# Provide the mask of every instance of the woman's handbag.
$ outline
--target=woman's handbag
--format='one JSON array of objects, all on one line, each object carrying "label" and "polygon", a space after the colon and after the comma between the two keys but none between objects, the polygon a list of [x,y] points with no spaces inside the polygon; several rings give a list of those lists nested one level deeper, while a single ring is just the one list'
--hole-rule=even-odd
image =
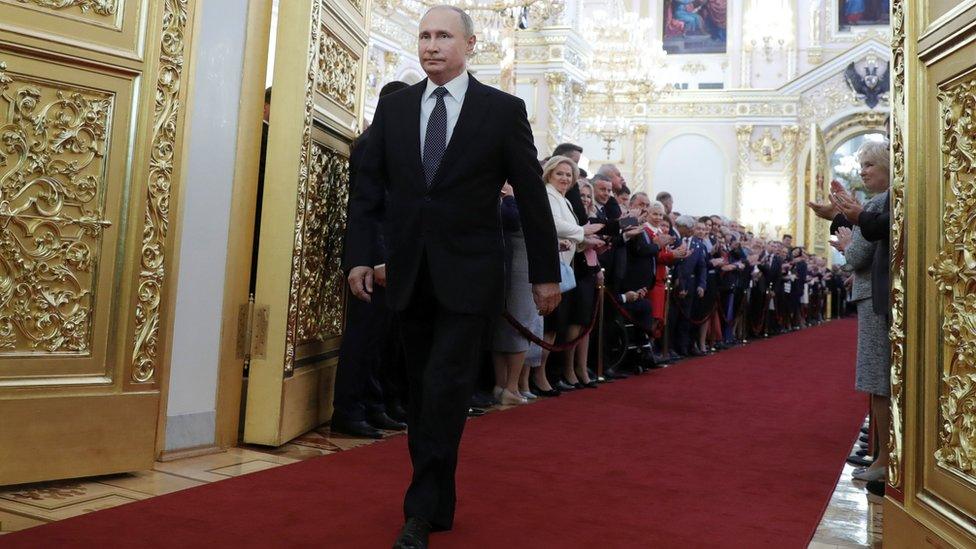
[{"label": "woman's handbag", "polygon": [[573,268],[569,265],[560,261],[560,271],[561,281],[559,286],[562,294],[576,288],[576,280]]}]

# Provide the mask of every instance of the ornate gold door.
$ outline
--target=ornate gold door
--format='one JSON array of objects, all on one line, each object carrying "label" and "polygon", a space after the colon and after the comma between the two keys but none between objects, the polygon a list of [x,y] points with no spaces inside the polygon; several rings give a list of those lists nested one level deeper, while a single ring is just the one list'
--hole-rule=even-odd
[{"label": "ornate gold door", "polygon": [[277,446],[328,420],[331,415],[331,392],[343,322],[345,286],[340,264],[348,186],[348,147],[359,128],[363,96],[368,0],[288,0],[278,2],[277,42],[274,54],[273,90],[262,203],[254,307],[255,324],[249,361],[244,432],[245,442]]},{"label": "ornate gold door", "polygon": [[155,457],[164,372],[172,266],[172,224],[180,173],[185,72],[193,0],[0,0],[0,485],[148,468]]},{"label": "ornate gold door", "polygon": [[[819,126],[815,123],[810,125],[810,157],[807,162],[805,200],[820,203],[827,203],[827,190],[829,185],[830,171],[829,160],[823,133]],[[809,253],[828,258],[832,255],[827,244],[829,235],[829,222],[817,217],[810,208],[804,207],[805,242]]]},{"label": "ornate gold door", "polygon": [[893,457],[889,471],[890,490],[885,509],[885,545],[895,547],[976,546],[976,258],[976,1],[892,1],[893,45],[893,258],[893,366],[892,383],[893,417]]}]

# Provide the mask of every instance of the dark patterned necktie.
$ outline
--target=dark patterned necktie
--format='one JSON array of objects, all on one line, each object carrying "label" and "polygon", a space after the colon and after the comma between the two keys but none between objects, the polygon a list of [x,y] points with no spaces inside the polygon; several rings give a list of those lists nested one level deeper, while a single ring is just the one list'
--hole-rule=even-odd
[{"label": "dark patterned necktie", "polygon": [[436,97],[436,104],[430,116],[426,129],[423,156],[423,166],[427,187],[431,185],[446,148],[447,142],[447,112],[444,97],[449,91],[443,87],[438,87],[431,94]]}]

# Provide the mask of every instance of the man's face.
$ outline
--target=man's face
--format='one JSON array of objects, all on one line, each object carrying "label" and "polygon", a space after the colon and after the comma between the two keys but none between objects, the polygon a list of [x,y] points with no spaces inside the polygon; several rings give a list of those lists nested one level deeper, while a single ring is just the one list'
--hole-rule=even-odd
[{"label": "man's face", "polygon": [[419,35],[418,54],[425,72],[435,84],[443,85],[462,73],[466,65],[466,58],[473,50],[476,40],[475,36],[466,37],[460,15],[454,11],[446,8],[434,8],[425,15],[419,24]]},{"label": "man's face", "polygon": [[615,168],[611,172],[608,176],[610,177],[612,188],[616,191],[623,188],[625,182],[619,170]]},{"label": "man's face", "polygon": [[705,237],[707,233],[707,226],[703,223],[699,222],[694,225],[694,236],[701,239]]},{"label": "man's face", "polygon": [[667,214],[670,214],[672,211],[673,202],[673,198],[666,198],[660,201],[664,205]]},{"label": "man's face", "polygon": [[606,204],[611,194],[611,185],[609,181],[599,180],[594,184],[596,202],[601,205]]},{"label": "man's face", "polygon": [[637,196],[631,201],[630,206],[631,214],[638,217],[643,221],[647,221],[647,211],[650,205],[650,202],[648,198],[644,196]]},{"label": "man's face", "polygon": [[783,240],[783,244],[786,246],[792,246],[792,237],[790,236],[784,236]]},{"label": "man's face", "polygon": [[578,165],[581,158],[581,152],[574,150],[572,150],[563,155],[575,162]]}]

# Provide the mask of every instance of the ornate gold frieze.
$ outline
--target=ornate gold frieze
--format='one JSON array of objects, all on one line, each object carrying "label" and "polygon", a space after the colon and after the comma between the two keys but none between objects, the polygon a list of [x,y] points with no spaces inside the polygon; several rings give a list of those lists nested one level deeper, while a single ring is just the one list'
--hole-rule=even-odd
[{"label": "ornate gold frieze", "polygon": [[548,139],[550,149],[554,149],[562,141],[564,133],[566,109],[566,75],[560,72],[546,72],[545,77],[549,90],[548,105],[549,103],[548,124]]},{"label": "ornate gold frieze", "polygon": [[323,23],[321,30],[321,40],[319,45],[318,62],[318,72],[316,76],[316,87],[317,91],[330,98],[351,113],[355,114],[356,101],[360,72],[359,57],[351,50],[339,42]]},{"label": "ornate gold frieze", "polygon": [[298,295],[298,344],[324,341],[330,337],[341,335],[343,320],[343,303],[345,279],[341,267],[341,256],[346,220],[345,206],[348,199],[349,169],[348,158],[321,144],[313,142],[310,166],[309,187],[305,203],[304,238],[304,248],[302,253]]},{"label": "ornate gold frieze", "polygon": [[169,208],[175,163],[177,130],[182,104],[179,97],[184,69],[185,37],[188,15],[188,0],[163,0],[162,31],[160,41],[160,64],[157,72],[155,106],[144,221],[138,292],[135,319],[135,341],[132,357],[132,380],[138,382],[153,381],[158,353],[161,295],[166,273],[165,250],[169,224]]},{"label": "ornate gold frieze", "polygon": [[976,138],[976,78],[942,89],[937,95],[941,116],[942,183],[946,200],[942,221],[943,231],[938,258],[929,271],[943,297],[943,332],[944,360],[941,370],[939,447],[934,455],[939,466],[957,471],[976,483],[976,255]]},{"label": "ornate gold frieze", "polygon": [[52,10],[64,10],[74,8],[78,9],[83,13],[87,13],[91,12],[103,16],[112,16],[117,13],[119,4],[118,0],[14,0],[18,3],[23,4],[31,4],[35,6]]},{"label": "ornate gold frieze", "polygon": [[311,136],[314,112],[314,104],[317,76],[321,73],[322,65],[316,56],[324,51],[320,44],[320,40],[326,41],[327,34],[321,24],[322,0],[314,0],[312,4],[308,59],[306,75],[304,115],[298,178],[296,217],[294,221],[294,234],[285,339],[285,353],[283,368],[286,376],[293,375],[298,333],[298,319],[301,300],[300,295],[302,275],[302,257],[305,250],[305,228],[309,190],[309,175],[313,141]]},{"label": "ornate gold frieze", "polygon": [[759,159],[764,165],[769,166],[779,161],[781,153],[784,147],[784,143],[773,136],[770,128],[765,128],[759,138],[750,144],[750,149]]},{"label": "ornate gold frieze", "polygon": [[892,0],[892,48],[891,147],[891,183],[890,190],[892,214],[891,241],[891,323],[889,334],[891,345],[891,418],[888,448],[889,456],[887,483],[896,488],[901,488],[903,477],[904,393],[904,376],[906,329],[905,324],[906,314],[905,286],[906,274],[904,231],[905,215],[905,155],[903,135],[903,120],[905,113],[905,55],[904,0]]},{"label": "ornate gold frieze", "polygon": [[91,351],[92,325],[103,232],[113,224],[104,218],[107,138],[110,133],[114,97],[107,93],[76,88],[6,72],[6,65],[0,62],[0,125],[0,356],[46,353],[84,355]]}]

